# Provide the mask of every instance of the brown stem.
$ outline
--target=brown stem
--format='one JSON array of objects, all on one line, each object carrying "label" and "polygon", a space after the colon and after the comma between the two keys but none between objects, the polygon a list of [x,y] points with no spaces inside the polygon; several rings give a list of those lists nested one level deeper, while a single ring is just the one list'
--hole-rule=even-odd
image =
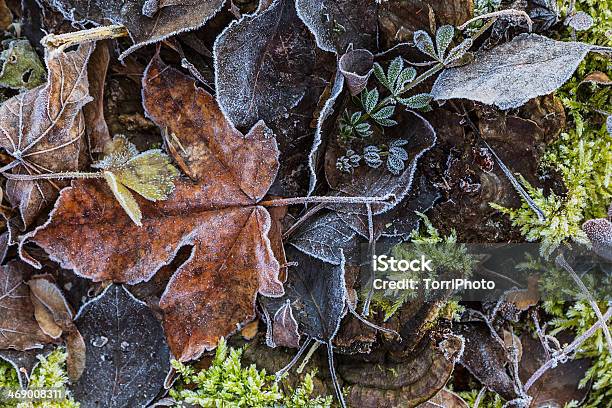
[{"label": "brown stem", "polygon": [[41,44],[45,47],[63,49],[73,45],[93,41],[116,38],[125,37],[128,35],[128,30],[122,25],[108,25],[85,30],[56,35],[57,34],[49,34],[41,40]]},{"label": "brown stem", "polygon": [[392,203],[395,199],[394,194],[381,197],[353,197],[331,196],[315,196],[305,197],[285,198],[266,200],[259,202],[258,205],[269,207],[279,207],[300,204],[325,203],[328,204],[359,204],[382,203]]}]

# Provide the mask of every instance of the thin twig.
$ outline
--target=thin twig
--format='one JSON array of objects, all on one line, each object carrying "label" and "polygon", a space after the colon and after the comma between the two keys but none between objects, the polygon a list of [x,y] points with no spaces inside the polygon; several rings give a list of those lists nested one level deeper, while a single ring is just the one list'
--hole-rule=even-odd
[{"label": "thin twig", "polygon": [[101,173],[72,172],[54,173],[31,175],[8,173],[4,172],[3,175],[8,179],[20,180],[25,181],[31,181],[44,179],[46,180],[53,179],[57,179],[76,178],[83,179],[102,178],[105,176]]},{"label": "thin twig", "polygon": [[324,208],[325,208],[325,203],[319,203],[319,204],[311,208],[299,218],[298,218],[296,222],[289,227],[282,236],[282,240],[285,241],[296,231],[299,226],[300,226],[306,221],[313,215]]},{"label": "thin twig", "polygon": [[41,39],[41,43],[44,47],[60,49],[61,50],[73,45],[87,42],[124,37],[128,36],[128,30],[122,25],[108,25],[85,30],[56,35],[57,34],[49,34]]},{"label": "thin twig", "polygon": [[585,296],[587,301],[595,313],[598,319],[602,324],[602,329],[606,339],[608,350],[612,356],[612,336],[604,318],[600,309],[592,295],[580,278],[573,269],[567,262],[562,254],[559,254],[555,260],[557,265],[564,269],[568,272]]},{"label": "thin twig", "polygon": [[[602,326],[607,327],[607,322],[602,324],[602,320],[598,320],[585,332],[581,335],[575,338],[573,342],[561,350],[555,353],[551,359],[550,359],[534,372],[525,384],[524,388],[527,392],[533,385],[547,370],[556,366],[559,362],[566,358],[584,342],[589,338]],[[603,316],[603,321],[605,322],[612,317],[612,307],[610,307]]]},{"label": "thin twig", "polygon": [[380,203],[393,203],[397,198],[391,194],[380,197],[356,197],[334,196],[315,196],[305,197],[285,198],[265,200],[258,203],[259,205],[269,207],[279,207],[300,204],[322,203],[331,204],[357,204]]}]

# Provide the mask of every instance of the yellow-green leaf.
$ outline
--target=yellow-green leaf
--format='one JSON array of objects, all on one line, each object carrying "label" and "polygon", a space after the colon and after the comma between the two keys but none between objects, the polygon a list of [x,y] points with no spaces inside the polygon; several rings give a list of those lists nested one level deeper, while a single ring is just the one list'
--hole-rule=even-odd
[{"label": "yellow-green leaf", "polygon": [[104,171],[103,173],[106,181],[113,193],[115,197],[125,211],[136,225],[142,226],[141,219],[143,218],[138,204],[131,192],[119,182],[113,173],[109,171]]},{"label": "yellow-green leaf", "polygon": [[174,181],[178,175],[178,171],[170,162],[170,158],[159,150],[149,150],[138,155],[129,160],[125,165],[117,169],[110,170],[115,176],[119,182],[147,199],[151,201],[164,200],[168,198],[174,188]]}]

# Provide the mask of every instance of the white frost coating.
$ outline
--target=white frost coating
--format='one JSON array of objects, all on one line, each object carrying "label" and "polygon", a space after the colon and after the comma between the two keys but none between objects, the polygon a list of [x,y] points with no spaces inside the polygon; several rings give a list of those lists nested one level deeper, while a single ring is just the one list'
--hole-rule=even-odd
[{"label": "white frost coating", "polygon": [[295,4],[297,15],[309,29],[314,36],[318,47],[325,51],[336,53],[343,50],[337,50],[330,33],[328,29],[324,27],[323,22],[321,19],[325,7],[324,0],[296,0]]},{"label": "white frost coating", "polygon": [[251,14],[246,14],[226,27],[216,39],[213,48],[216,96],[220,108],[225,117],[237,127],[242,129],[250,126],[260,119],[270,122],[298,104],[302,99],[306,89],[302,79],[304,74],[301,70],[310,68],[314,61],[314,51],[306,31],[295,14],[293,0],[274,0],[268,7]]},{"label": "white frost coating", "polygon": [[148,308],[149,306],[144,302],[134,296],[124,285],[116,284],[110,284],[97,296],[89,300],[83,304],[76,315],[73,320],[77,320],[81,315],[85,309],[87,307],[91,304],[96,302],[100,299],[105,296],[108,290],[116,285],[121,287],[124,291],[134,302],[142,305]]},{"label": "white frost coating", "polygon": [[494,48],[477,54],[474,62],[464,66],[446,69],[440,75],[435,82],[431,93],[435,101],[461,98],[473,100],[496,106],[504,110],[520,107],[532,98],[548,94],[556,90],[568,80],[589,51],[593,49],[593,45],[577,42],[565,42],[557,41],[535,34],[522,34],[510,41]]},{"label": "white frost coating", "polygon": [[344,85],[344,77],[339,70],[337,71],[333,86],[329,97],[322,108],[318,118],[312,147],[308,159],[308,166],[310,174],[309,188],[306,196],[310,196],[314,191],[317,181],[317,169],[320,153],[319,149],[322,143],[322,129],[326,120],[333,112],[333,107],[338,97],[342,92]]}]

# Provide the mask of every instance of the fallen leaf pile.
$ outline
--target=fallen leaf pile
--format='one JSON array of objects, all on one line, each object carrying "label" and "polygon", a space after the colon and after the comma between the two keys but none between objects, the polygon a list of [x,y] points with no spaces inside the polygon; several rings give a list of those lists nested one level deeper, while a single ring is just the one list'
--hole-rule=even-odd
[{"label": "fallen leaf pile", "polygon": [[[70,393],[84,408],[170,406],[198,402],[195,383],[179,394],[193,393],[194,401],[174,401],[168,391],[187,366],[172,360],[206,369],[219,341],[251,343],[244,354],[295,390],[304,367],[322,368],[314,394],[334,393],[340,407],[467,407],[472,386],[485,387],[515,407],[552,402],[562,404],[587,396],[578,386],[591,359],[572,360],[575,374],[552,366],[566,361],[570,353],[537,320],[543,298],[533,273],[523,287],[511,275],[505,280],[517,284],[495,298],[458,305],[453,289],[433,296],[420,290],[389,305],[373,291],[372,255],[395,254],[408,243],[517,242],[519,235],[488,203],[518,206],[522,198],[543,223],[546,219],[527,182],[557,192],[563,187],[558,175],[537,173],[544,149],[566,129],[566,115],[552,94],[566,83],[589,53],[610,54],[609,48],[576,40],[576,31],[588,31],[597,22],[583,11],[569,10],[564,23],[576,41],[560,41],[557,29],[560,15],[547,1],[531,0],[513,10],[461,1],[285,0],[196,1],[178,0],[57,0],[0,2],[0,291],[0,360],[17,369],[18,386],[27,388],[38,357],[65,346]],[[611,220],[602,217],[583,222],[583,234],[591,243],[588,255],[610,260]],[[610,85],[607,72],[593,71],[579,83],[583,92]],[[486,255],[469,253],[478,259],[476,274],[504,275],[506,265],[485,269]],[[533,337],[512,331],[518,322],[536,326]],[[214,405],[234,406],[230,389]],[[570,388],[558,396],[554,387],[561,381]],[[442,259],[457,252],[437,250]],[[458,272],[447,265],[443,277]]]}]

